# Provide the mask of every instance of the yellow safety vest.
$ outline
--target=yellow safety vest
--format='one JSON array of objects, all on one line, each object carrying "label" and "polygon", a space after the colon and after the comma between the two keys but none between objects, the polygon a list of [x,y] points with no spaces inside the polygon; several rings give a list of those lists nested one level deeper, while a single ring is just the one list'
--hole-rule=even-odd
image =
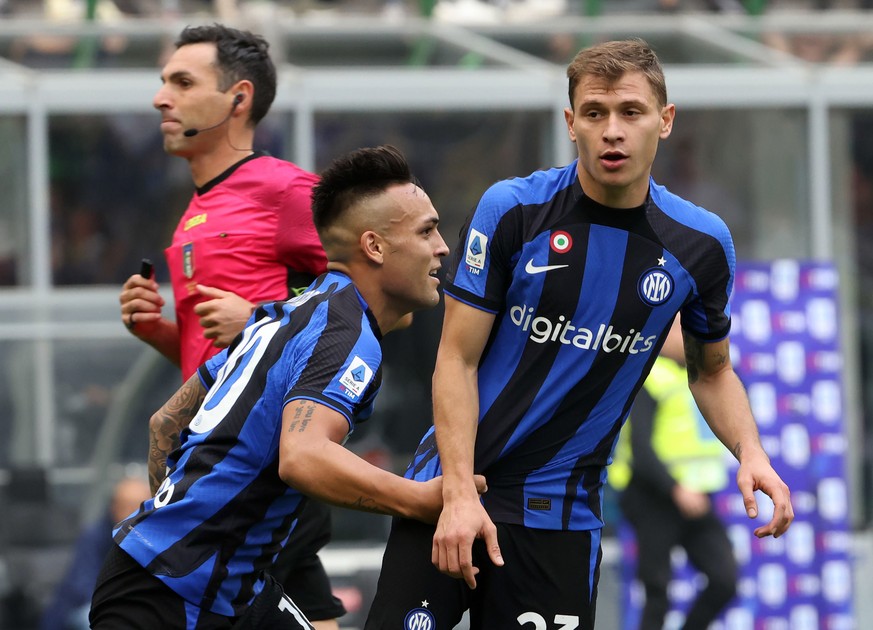
[{"label": "yellow safety vest", "polygon": [[[653,427],[652,444],[654,452],[667,468],[671,476],[681,485],[700,492],[712,492],[723,489],[728,483],[727,467],[725,462],[726,450],[720,441],[715,437],[699,410],[688,387],[687,374],[683,367],[671,359],[659,357],[654,364],[651,372],[644,384],[644,388],[654,400],[656,405]],[[632,474],[632,458],[629,421],[623,429],[616,447],[612,464],[608,468],[608,481],[614,488],[621,490],[625,488]]]}]

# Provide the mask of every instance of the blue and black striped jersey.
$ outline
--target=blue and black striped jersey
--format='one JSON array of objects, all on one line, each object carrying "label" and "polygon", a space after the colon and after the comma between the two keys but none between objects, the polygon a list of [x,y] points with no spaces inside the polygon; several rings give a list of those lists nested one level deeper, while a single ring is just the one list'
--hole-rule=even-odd
[{"label": "blue and black striped jersey", "polygon": [[[475,447],[475,470],[485,475],[490,489],[482,498],[492,520],[545,529],[593,530],[603,525],[601,489],[618,433],[678,311],[684,328],[706,342],[725,338],[730,328],[729,294],[732,290],[735,256],[729,231],[720,218],[674,195],[652,181],[645,205],[631,209],[606,208],[583,194],[574,164],[496,183],[486,192],[464,229],[450,266],[446,292],[456,299],[497,316],[480,362],[478,377],[480,414]],[[424,437],[406,473],[409,478],[428,479],[441,471],[432,428]]]},{"label": "blue and black striped jersey", "polygon": [[169,474],[154,498],[116,528],[113,539],[132,557],[190,603],[221,615],[238,616],[262,588],[261,571],[270,565],[290,534],[304,498],[280,479],[278,472],[283,407],[294,399],[308,399],[326,405],[345,416],[352,432],[356,423],[369,417],[382,380],[380,332],[369,308],[346,274],[328,272],[318,278],[304,294],[284,302],[267,303],[256,310],[241,336],[233,344],[200,367],[199,374],[208,391],[201,408],[181,435],[181,445],[168,459]]}]

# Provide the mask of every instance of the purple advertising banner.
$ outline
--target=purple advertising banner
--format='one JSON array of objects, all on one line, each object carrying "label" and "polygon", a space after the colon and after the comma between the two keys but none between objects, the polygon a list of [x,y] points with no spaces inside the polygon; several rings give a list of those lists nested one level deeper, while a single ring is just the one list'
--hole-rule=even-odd
[{"label": "purple advertising banner", "polygon": [[[764,446],[774,467],[790,487],[796,520],[784,537],[758,539],[751,532],[772,517],[772,506],[766,496],[758,494],[760,517],[749,520],[734,481],[737,463],[725,450],[732,483],[716,496],[716,509],[726,524],[740,568],[739,594],[710,630],[853,630],[848,487],[846,482],[847,434],[843,416],[842,357],[839,346],[838,275],[832,263],[780,260],[768,262],[738,263],[732,302],[731,353],[734,367],[747,389]],[[636,630],[644,593],[634,578],[636,545],[631,531],[623,525],[618,528],[622,552],[623,630]],[[672,556],[676,575],[670,587],[671,608],[664,630],[678,629],[704,578],[695,573],[680,550]]]}]

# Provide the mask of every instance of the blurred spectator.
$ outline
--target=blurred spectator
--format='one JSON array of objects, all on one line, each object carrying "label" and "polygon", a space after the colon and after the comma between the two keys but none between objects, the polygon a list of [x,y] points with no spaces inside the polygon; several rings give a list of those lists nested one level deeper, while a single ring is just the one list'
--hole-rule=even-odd
[{"label": "blurred spectator", "polygon": [[[99,38],[64,35],[46,33],[19,38],[12,43],[10,50],[10,58],[15,62],[34,67],[88,67],[107,60],[123,51],[127,45],[126,38],[118,34],[107,35]],[[104,22],[113,22],[124,18],[128,10],[133,17],[142,13],[137,2],[131,0],[123,1],[120,5],[112,0],[99,0],[92,6],[85,0],[45,0],[42,4],[42,18],[51,23],[62,24],[93,20]]]},{"label": "blurred spectator", "polygon": [[14,231],[11,225],[11,221],[5,217],[0,217],[0,286],[8,286],[16,284],[16,248],[13,235]]},{"label": "blurred spectator", "polygon": [[[747,6],[739,0],[702,0],[703,8],[710,11],[720,13],[747,13]],[[676,12],[689,9],[689,6],[681,0],[658,0],[658,8],[664,12]]]},{"label": "blurred spectator", "polygon": [[714,509],[711,494],[728,486],[725,448],[713,434],[700,413],[689,390],[680,324],[676,319],[650,374],[635,401],[628,425],[623,430],[608,479],[621,493],[619,500],[621,510],[635,532],[637,543],[637,575],[645,589],[645,603],[638,628],[642,630],[662,630],[670,606],[669,585],[672,578],[671,553],[674,547],[684,548],[692,565],[706,577],[706,583],[687,612],[682,630],[703,630],[713,622],[736,594],[738,569],[726,527]]},{"label": "blurred spectator", "polygon": [[852,33],[827,33],[823,32],[809,33],[793,33],[771,32],[765,34],[763,39],[765,44],[776,49],[786,52],[807,62],[837,65],[851,65],[870,60],[873,53],[873,34],[864,32]]},{"label": "blurred spectator", "polygon": [[853,170],[852,177],[852,195],[854,210],[855,251],[857,270],[856,284],[857,288],[862,402],[865,442],[862,448],[864,467],[862,477],[866,507],[865,522],[873,522],[873,386],[873,298],[873,249],[869,245],[873,240],[873,113],[857,114],[853,122],[852,145]]},{"label": "blurred spectator", "polygon": [[141,503],[151,496],[145,477],[126,477],[117,483],[104,516],[84,529],[76,543],[73,557],[63,577],[57,585],[40,622],[40,630],[86,630],[89,626],[88,619],[91,597],[102,562],[112,543],[111,533],[113,526],[135,511]]},{"label": "blurred spectator", "polygon": [[113,284],[122,282],[129,274],[129,270],[138,268],[141,256],[147,255],[157,259],[171,231],[167,226],[174,213],[174,201],[190,196],[190,179],[186,169],[168,163],[159,149],[162,137],[154,129],[152,116],[117,114],[109,117],[78,115],[51,116],[49,128],[51,162],[50,181],[50,203],[52,223],[52,276],[55,285]]}]

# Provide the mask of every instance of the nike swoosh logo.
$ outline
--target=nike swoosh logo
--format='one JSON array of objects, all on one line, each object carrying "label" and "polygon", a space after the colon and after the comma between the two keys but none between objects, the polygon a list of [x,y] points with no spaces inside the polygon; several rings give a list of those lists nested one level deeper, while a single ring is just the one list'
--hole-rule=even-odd
[{"label": "nike swoosh logo", "polygon": [[525,266],[525,270],[527,273],[532,275],[542,273],[553,270],[567,267],[569,266],[565,264],[559,265],[552,265],[538,266],[534,264],[532,259],[530,259]]}]

